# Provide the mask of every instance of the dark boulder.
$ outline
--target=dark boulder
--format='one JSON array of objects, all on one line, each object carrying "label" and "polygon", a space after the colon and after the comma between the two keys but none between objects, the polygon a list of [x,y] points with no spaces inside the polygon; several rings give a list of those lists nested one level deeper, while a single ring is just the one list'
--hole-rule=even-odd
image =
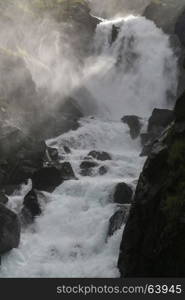
[{"label": "dark boulder", "polygon": [[0,191],[0,204],[6,204],[8,202],[8,198],[3,191]]},{"label": "dark boulder", "polygon": [[30,137],[20,130],[14,127],[9,126],[5,126],[0,128],[0,151],[1,159],[0,164],[1,168],[0,175],[0,183],[2,187],[11,187],[16,186],[23,183],[26,179],[30,178],[35,171],[42,166],[46,148],[45,142]]},{"label": "dark boulder", "polygon": [[87,156],[87,157],[102,161],[109,160],[111,160],[111,157],[109,153],[103,151],[99,151],[93,150],[94,151],[90,151]]},{"label": "dark boulder", "polygon": [[89,176],[92,175],[93,171],[94,168],[97,167],[98,167],[98,163],[94,161],[90,160],[85,160],[80,164],[81,174],[81,175],[85,176]]},{"label": "dark boulder", "polygon": [[71,152],[70,148],[68,146],[64,145],[63,148],[66,154],[70,154]]},{"label": "dark boulder", "polygon": [[117,25],[116,27],[113,23],[112,29],[111,42],[111,44],[115,42],[118,36],[120,29]]},{"label": "dark boulder", "polygon": [[61,177],[60,170],[53,166],[48,166],[50,167],[44,167],[35,172],[32,177],[33,188],[39,190],[41,190],[51,192],[58,186],[63,182],[63,178]]},{"label": "dark boulder", "polygon": [[59,162],[59,154],[57,149],[56,148],[52,148],[47,146],[44,158],[44,163],[46,164],[50,164]]},{"label": "dark boulder", "polygon": [[47,147],[47,150],[51,159],[51,160],[56,161],[60,160],[59,159],[59,154],[57,149],[55,148]]},{"label": "dark boulder", "polygon": [[99,171],[100,176],[101,175],[105,175],[108,171],[108,168],[105,166],[100,166]]},{"label": "dark boulder", "polygon": [[109,223],[108,233],[108,237],[112,236],[115,232],[121,228],[123,224],[125,224],[128,218],[128,217],[130,206],[123,205],[125,206],[122,207],[114,213],[112,217],[110,218]]},{"label": "dark boulder", "polygon": [[125,116],[121,119],[124,124],[125,122],[128,126],[130,130],[130,134],[132,138],[132,139],[136,139],[139,136],[142,126],[141,118],[135,115],[128,115],[126,116]]},{"label": "dark boulder", "polygon": [[123,182],[119,183],[118,183],[115,188],[113,196],[113,201],[116,203],[123,204],[127,204],[131,203],[133,194],[133,191],[131,187],[127,184]]},{"label": "dark boulder", "polygon": [[39,203],[36,191],[35,191],[32,189],[24,198],[22,212],[21,210],[21,215],[23,223],[29,223],[33,222],[34,218],[42,213],[41,207]]},{"label": "dark boulder", "polygon": [[70,163],[68,162],[62,162],[64,163],[60,163],[57,167],[59,169],[62,179],[65,180],[76,179],[73,169]]},{"label": "dark boulder", "polygon": [[44,167],[41,168],[33,174],[32,179],[33,187],[34,189],[46,191],[51,192],[64,181],[66,180],[75,179],[75,176],[72,168],[70,163],[68,162],[58,164]]},{"label": "dark boulder", "polygon": [[0,255],[1,255],[14,248],[17,248],[19,244],[20,238],[20,223],[18,218],[16,214],[8,209],[4,205],[0,204]]}]

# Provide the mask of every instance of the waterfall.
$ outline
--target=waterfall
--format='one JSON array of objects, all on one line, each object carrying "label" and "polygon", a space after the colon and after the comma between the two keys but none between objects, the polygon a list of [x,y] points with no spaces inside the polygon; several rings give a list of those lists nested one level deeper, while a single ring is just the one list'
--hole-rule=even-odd
[{"label": "waterfall", "polygon": [[[120,117],[126,114],[137,114],[144,117],[149,116],[153,107],[167,107],[171,105],[169,95],[175,95],[176,89],[176,60],[170,47],[168,37],[150,21],[144,18],[131,16],[126,18],[102,22],[98,27],[94,39],[93,55],[87,59],[80,75],[83,85],[91,95],[96,104],[92,110],[92,103],[88,103],[88,99],[78,100],[85,112],[93,117],[84,117],[81,121],[80,127],[74,131],[70,131],[52,140],[47,141],[48,145],[57,148],[63,160],[70,162],[78,180],[67,180],[52,193],[43,192],[42,202],[42,213],[29,228],[23,229],[20,246],[3,256],[0,272],[0,277],[119,277],[117,263],[120,243],[124,225],[108,239],[107,235],[110,217],[118,210],[117,204],[113,202],[112,196],[117,183],[124,182],[135,188],[139,174],[144,162],[143,158],[139,157],[140,147],[140,140],[131,140],[127,126],[120,121]],[[108,152],[112,159],[104,162],[99,161],[91,176],[83,176],[80,171],[80,164],[91,150],[104,151]],[[22,190],[9,198],[9,207],[19,213],[26,190],[25,185]],[[107,170],[107,174],[99,174],[98,167],[103,165]],[[63,146],[69,146],[72,152],[64,155]],[[113,39],[113,24],[116,31]]]},{"label": "waterfall", "polygon": [[[176,59],[170,47],[168,36],[163,33],[154,23],[142,17],[129,16],[124,18],[119,18],[115,20],[101,22],[98,26],[94,40],[94,54],[86,63],[84,70],[84,84],[89,90],[97,102],[97,114],[103,116],[107,115],[111,119],[118,119],[124,114],[136,114],[147,117],[154,107],[163,108],[172,107],[175,100],[177,85],[177,74]],[[114,41],[112,40],[113,34],[118,36],[114,36]],[[113,33],[113,28],[118,31]]]}]

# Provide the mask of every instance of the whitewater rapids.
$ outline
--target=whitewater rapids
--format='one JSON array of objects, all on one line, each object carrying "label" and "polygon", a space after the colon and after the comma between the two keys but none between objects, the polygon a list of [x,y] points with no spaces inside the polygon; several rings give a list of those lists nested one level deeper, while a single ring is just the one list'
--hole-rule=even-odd
[{"label": "whitewater rapids", "polygon": [[[108,227],[110,218],[118,208],[112,200],[112,194],[117,183],[126,182],[135,188],[138,177],[144,162],[139,155],[141,149],[139,140],[133,141],[130,137],[128,127],[120,121],[120,117],[129,113],[139,114],[144,117],[148,117],[153,107],[168,107],[167,100],[167,94],[176,90],[176,61],[170,48],[168,37],[151,22],[143,18],[132,17],[125,19],[103,22],[98,26],[94,42],[94,55],[86,61],[81,77],[85,86],[91,93],[96,101],[94,117],[86,117],[81,120],[81,126],[75,131],[71,131],[47,142],[51,146],[57,148],[64,160],[70,162],[78,179],[66,181],[51,194],[44,192],[39,194],[39,199],[43,211],[42,215],[35,220],[34,224],[22,230],[20,247],[3,256],[0,272],[0,277],[84,277],[119,277],[117,262],[121,238],[124,226],[111,237],[107,238]],[[108,168],[108,172],[101,176],[95,171],[93,176],[81,176],[79,167],[84,157],[92,150],[107,151],[113,159],[102,163]],[[23,198],[31,187],[31,181],[27,186],[23,186],[21,191],[10,197],[8,207],[17,212],[21,210]],[[112,24],[120,27],[119,33],[115,42],[111,43]],[[86,113],[91,114],[87,104],[79,103]],[[63,154],[63,146],[68,146],[71,150],[70,154]]]},{"label": "whitewater rapids", "polygon": [[[96,119],[84,119],[81,126],[77,131],[71,131],[53,140],[48,141],[48,144],[58,148],[60,152],[64,145],[69,146],[73,153],[65,155],[65,160],[70,162],[79,180],[70,180],[65,182],[60,186],[51,194],[44,192],[41,201],[43,209],[43,215],[38,217],[33,225],[22,233],[21,243],[18,249],[14,249],[3,257],[0,275],[2,277],[97,277],[118,277],[117,261],[119,248],[123,227],[107,240],[107,236],[109,220],[117,208],[115,203],[112,202],[111,194],[116,184],[123,181],[135,186],[135,181],[138,177],[143,161],[138,155],[139,148],[139,141],[131,141],[127,126],[120,122],[108,122]],[[79,165],[88,152],[93,149],[108,151],[112,157],[112,160],[106,162],[109,172],[103,176],[95,174],[93,177],[84,177],[80,175]],[[21,209],[20,202],[28,187],[23,187],[22,194],[11,197],[9,207],[17,211]]]}]

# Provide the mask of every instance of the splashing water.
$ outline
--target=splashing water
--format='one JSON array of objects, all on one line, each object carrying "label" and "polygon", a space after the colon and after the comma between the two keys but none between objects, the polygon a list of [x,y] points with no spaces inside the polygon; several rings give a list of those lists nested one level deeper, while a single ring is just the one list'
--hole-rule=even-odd
[{"label": "splashing water", "polygon": [[[176,61],[169,47],[168,39],[152,22],[140,17],[131,17],[126,19],[120,19],[116,21],[106,21],[98,26],[95,38],[95,45],[94,56],[88,59],[85,65],[82,78],[85,86],[92,94],[96,102],[96,109],[95,118],[84,118],[81,122],[81,126],[75,131],[71,131],[47,142],[50,146],[58,148],[63,156],[62,150],[64,145],[71,147],[71,153],[65,155],[64,159],[70,162],[78,179],[66,181],[52,193],[44,193],[42,202],[43,212],[28,229],[23,229],[20,246],[2,257],[2,263],[0,271],[0,277],[118,277],[117,261],[120,242],[124,226],[111,237],[107,239],[107,235],[109,220],[112,215],[117,209],[116,204],[112,202],[112,193],[117,183],[122,182],[129,183],[134,187],[144,161],[139,155],[140,145],[138,140],[134,141],[130,138],[127,126],[118,119],[125,114],[132,113],[147,117],[153,107],[167,107],[167,91],[176,92]],[[95,171],[93,175],[84,177],[80,173],[80,164],[90,150],[96,150],[107,151],[113,159],[105,162],[98,162],[107,166],[108,172],[101,176]],[[28,188],[24,187],[21,195],[10,197],[9,207],[17,212],[21,210],[22,200]],[[113,24],[119,27],[119,32],[116,40],[111,42]],[[82,105],[88,106],[88,103]]]},{"label": "splashing water", "polygon": [[[143,116],[148,116],[154,107],[163,108],[172,106],[174,102],[170,103],[169,95],[175,100],[177,85],[177,72],[176,59],[170,47],[168,37],[152,22],[142,17],[129,16],[128,17],[110,21],[105,21],[99,24],[95,37],[94,46],[95,44],[95,55],[88,60],[84,72],[84,77],[85,85],[90,91],[97,101],[97,114],[101,116],[108,116],[112,119],[119,119],[123,114],[135,114]],[[112,41],[112,32],[113,24],[117,30],[117,38]]]}]

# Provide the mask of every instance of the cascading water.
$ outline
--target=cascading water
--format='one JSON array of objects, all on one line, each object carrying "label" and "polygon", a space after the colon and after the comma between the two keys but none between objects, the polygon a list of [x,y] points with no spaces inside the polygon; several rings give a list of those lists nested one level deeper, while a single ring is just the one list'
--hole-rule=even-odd
[{"label": "cascading water", "polygon": [[[121,236],[124,226],[107,239],[109,219],[117,209],[117,205],[113,203],[111,195],[117,183],[126,182],[134,187],[143,163],[143,158],[139,157],[140,146],[138,140],[131,140],[127,126],[119,120],[121,116],[131,113],[147,116],[153,107],[167,107],[167,92],[174,92],[176,88],[176,61],[169,46],[168,38],[151,22],[143,18],[132,17],[122,20],[106,21],[98,26],[95,38],[95,48],[93,57],[89,58],[86,63],[83,72],[84,85],[92,94],[96,102],[96,112],[94,118],[88,117],[81,120],[81,126],[75,131],[71,131],[47,142],[51,147],[57,147],[64,160],[70,162],[78,179],[66,181],[51,194],[44,192],[40,200],[43,212],[28,229],[23,229],[20,246],[2,257],[2,263],[0,271],[0,277],[118,277],[117,261]],[[106,166],[108,172],[101,176],[95,168],[93,176],[81,176],[79,165],[90,150],[107,151],[113,159],[98,164]],[[24,187],[21,193],[10,197],[9,207],[17,212],[21,210],[23,197],[30,186]],[[119,27],[119,32],[116,40],[112,41],[112,24]],[[63,146],[70,146],[71,154],[62,154]]]},{"label": "cascading water", "polygon": [[[128,17],[111,21],[104,21],[98,26],[95,38],[95,55],[88,60],[84,72],[84,77],[85,85],[91,92],[98,104],[97,114],[101,116],[107,114],[112,119],[119,119],[123,114],[134,114],[142,116],[148,116],[154,107],[162,108],[173,105],[173,99],[169,99],[170,94],[172,98],[175,97],[177,80],[176,60],[170,47],[169,38],[152,22],[142,17],[129,16]],[[113,24],[118,33],[112,33]],[[115,41],[112,40],[113,34],[118,35]]]}]

